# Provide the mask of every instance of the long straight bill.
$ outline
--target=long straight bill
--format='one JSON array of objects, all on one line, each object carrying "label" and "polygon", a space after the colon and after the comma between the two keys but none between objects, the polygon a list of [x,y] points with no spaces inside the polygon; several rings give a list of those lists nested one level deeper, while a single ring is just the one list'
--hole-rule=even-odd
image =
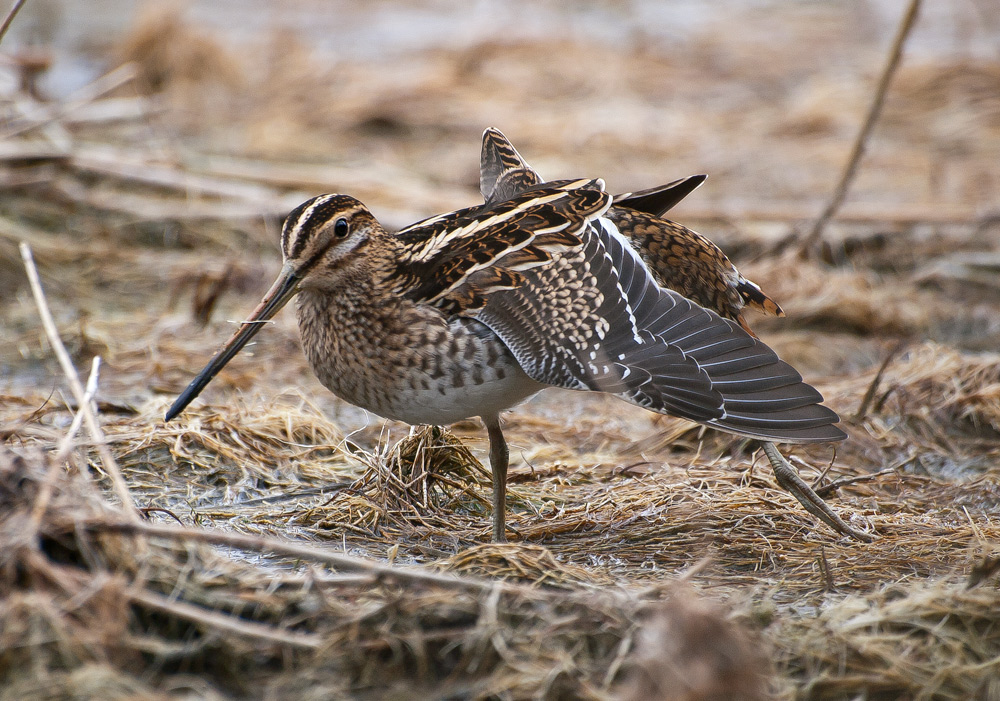
[{"label": "long straight bill", "polygon": [[218,373],[256,334],[296,293],[299,279],[287,264],[259,304],[230,339],[178,397],[171,406],[165,416],[165,421],[169,421],[181,413],[201,392]]}]

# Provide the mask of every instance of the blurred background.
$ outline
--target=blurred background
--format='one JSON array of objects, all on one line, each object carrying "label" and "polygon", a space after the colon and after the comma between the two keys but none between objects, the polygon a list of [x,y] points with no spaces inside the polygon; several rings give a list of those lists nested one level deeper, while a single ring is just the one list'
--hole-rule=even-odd
[{"label": "blurred background", "polygon": [[[497,126],[546,176],[600,175],[617,191],[643,187],[701,171],[712,176],[691,206],[738,205],[740,211],[777,202],[797,203],[803,213],[832,187],[868,103],[905,3],[900,0],[725,0],[709,3],[692,0],[451,2],[433,0],[353,2],[234,0],[141,3],[110,0],[30,0],[3,44],[7,52],[36,49],[51,62],[38,81],[40,95],[63,100],[124,61],[135,61],[141,73],[118,93],[156,95],[167,118],[146,122],[134,142],[177,158],[204,153],[340,165],[357,173],[365,194],[405,211],[426,214],[466,202],[476,178],[478,137],[485,126]],[[997,204],[1000,141],[1000,15],[993,0],[926,2],[850,199],[859,205],[941,207],[972,212]],[[426,197],[392,198],[394,186]],[[353,192],[350,178],[330,183]]]}]

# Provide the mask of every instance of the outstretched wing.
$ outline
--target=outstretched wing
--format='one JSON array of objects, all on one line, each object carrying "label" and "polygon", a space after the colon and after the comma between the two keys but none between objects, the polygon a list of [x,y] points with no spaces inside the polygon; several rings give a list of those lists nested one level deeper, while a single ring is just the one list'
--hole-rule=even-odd
[{"label": "outstretched wing", "polygon": [[645,265],[609,220],[600,217],[582,233],[583,245],[554,254],[550,263],[522,272],[523,282],[514,288],[495,291],[473,315],[488,326],[505,342],[530,378],[553,386],[609,392],[648,409],[697,421],[731,432],[768,440],[800,442],[840,440],[846,435],[834,425],[838,415],[819,404],[823,397],[770,349],[735,324],[656,284]]},{"label": "outstretched wing", "polygon": [[[616,196],[607,216],[638,252],[660,286],[673,290],[703,306],[739,323],[748,333],[753,334],[742,313],[743,308],[749,306],[765,314],[784,316],[781,308],[754,283],[743,276],[716,245],[701,235],[679,224],[660,217],[705,181],[706,175],[694,175],[654,188]],[[484,131],[481,161],[481,192],[488,205],[532,188],[551,186],[561,181],[543,182],[500,131],[492,128]]]},{"label": "outstretched wing", "polygon": [[[516,286],[496,289],[471,313],[503,338],[529,377],[554,386],[611,392],[635,404],[752,437],[783,441],[830,441],[844,438],[836,413],[820,405],[821,395],[768,347],[734,323],[666,288],[675,286],[682,292],[704,288],[710,298],[701,303],[738,315],[742,300],[722,299],[734,289],[732,280],[718,272],[733,267],[716,246],[685,228],[656,218],[645,234],[641,223],[668,210],[704,181],[704,176],[693,176],[661,187],[618,196],[607,214],[581,233],[583,245],[554,254],[548,263],[523,271]],[[489,129],[484,133],[481,167],[481,189],[488,208],[507,198],[565,184],[566,180],[544,183],[499,130]],[[700,260],[707,274],[685,285],[682,279]],[[699,250],[677,251],[678,241]],[[640,261],[634,249],[638,248],[646,262]],[[646,266],[654,265],[659,277]]]}]

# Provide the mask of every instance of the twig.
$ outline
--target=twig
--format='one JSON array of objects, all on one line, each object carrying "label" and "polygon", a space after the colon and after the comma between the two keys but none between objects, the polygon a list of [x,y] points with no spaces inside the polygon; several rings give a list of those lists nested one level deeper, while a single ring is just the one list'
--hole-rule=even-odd
[{"label": "twig", "polygon": [[26,242],[20,242],[20,250],[34,298],[48,339],[70,385],[72,391],[84,416],[90,434],[95,443],[103,465],[112,482],[128,518],[138,522],[139,516],[117,464],[108,447],[101,428],[67,351],[60,338],[55,323],[49,310],[30,248]]},{"label": "twig", "polygon": [[177,516],[174,512],[169,509],[160,507],[144,507],[139,509],[140,513],[147,519],[152,513],[161,513],[171,517],[180,525],[183,527],[184,523],[181,518]]},{"label": "twig", "polygon": [[44,144],[36,142],[22,142],[18,141],[6,142],[0,141],[0,165],[5,166],[9,164],[19,165],[25,162],[42,162],[46,165],[54,161],[66,161],[70,155],[68,150],[49,144]]},{"label": "twig", "polygon": [[822,498],[831,494],[841,487],[873,481],[882,476],[889,474],[896,474],[897,470],[893,468],[887,468],[877,472],[869,474],[851,477],[840,478],[815,489],[816,495]]},{"label": "twig", "polygon": [[54,123],[73,111],[90,103],[107,93],[134,79],[138,73],[137,67],[131,63],[126,63],[101,77],[77,91],[64,103],[52,108],[45,108],[42,114],[34,118],[28,117],[27,123],[15,127],[0,134],[0,142],[22,133]]},{"label": "twig", "polygon": [[901,340],[893,346],[881,364],[877,372],[869,386],[854,416],[855,421],[859,421],[865,418],[872,401],[881,383],[882,378],[887,368],[891,362],[907,345],[907,341]]},{"label": "twig", "polygon": [[[56,453],[51,460],[33,507],[30,520],[32,536],[37,533],[42,520],[50,502],[56,478],[63,463],[73,446],[75,437],[82,423],[84,416],[83,404],[78,409],[67,433],[63,438]],[[100,357],[95,355],[84,395],[85,405],[89,406],[97,392],[100,363]]]},{"label": "twig", "polygon": [[[243,619],[235,615],[210,610],[194,604],[173,599],[153,591],[137,587],[127,590],[126,596],[134,603],[198,623],[251,638],[261,639],[269,642],[315,650],[323,641],[319,636],[276,628],[259,622]],[[55,563],[38,550],[27,553],[32,571],[43,576],[66,596],[77,600],[81,591],[100,589],[103,580],[113,575],[106,571],[92,572],[65,564]]]},{"label": "twig", "polygon": [[[471,578],[435,573],[408,567],[394,567],[366,559],[336,553],[330,550],[295,543],[275,538],[195,528],[182,528],[138,522],[130,523],[93,521],[83,525],[90,531],[126,533],[179,540],[197,541],[251,551],[265,552],[324,563],[344,571],[368,573],[384,581],[408,582],[476,593],[488,592],[496,583]],[[505,587],[521,589],[515,585],[504,584]]]},{"label": "twig", "polygon": [[800,255],[806,256],[819,241],[826,225],[836,212],[844,200],[849,186],[854,177],[863,154],[868,139],[880,115],[890,83],[899,64],[905,42],[916,20],[921,0],[911,0],[895,36],[886,64],[881,75],[865,120],[854,142],[846,165],[828,203],[801,244]]},{"label": "twig", "polygon": [[216,611],[212,611],[190,603],[170,599],[164,596],[148,590],[135,589],[129,592],[128,596],[133,602],[200,624],[246,637],[260,639],[268,642],[308,649],[318,649],[324,642],[320,636],[281,629]]},{"label": "twig", "polygon": [[2,25],[0,25],[0,41],[1,43],[10,26],[14,18],[26,1],[27,0],[16,0],[14,4],[4,20]]},{"label": "twig", "polygon": [[149,97],[136,96],[134,97],[105,97],[87,104],[80,104],[69,114],[63,115],[62,122],[67,125],[97,125],[121,122],[132,122],[147,119],[159,112],[168,109],[163,105],[155,102]]},{"label": "twig", "polygon": [[53,458],[56,463],[64,460],[73,446],[76,433],[82,423],[84,415],[84,406],[94,400],[98,387],[101,360],[100,356],[95,356],[92,361],[91,371],[88,377],[84,395],[84,402],[77,409],[69,430],[62,440],[56,453]]},{"label": "twig", "polygon": [[[131,193],[118,189],[107,192],[99,192],[74,181],[68,179],[52,182],[50,186],[57,196],[75,204],[103,212],[122,213],[143,221],[199,222],[217,220],[243,222],[264,219],[281,219],[295,206],[292,202],[301,202],[302,197],[288,197],[276,195],[253,202],[249,200],[212,201],[166,198]],[[78,163],[74,161],[70,164],[75,167]]]},{"label": "twig", "polygon": [[831,459],[829,462],[819,475],[813,481],[811,487],[815,490],[818,485],[821,485],[832,468],[836,461],[836,447],[833,447]]},{"label": "twig", "polygon": [[[905,226],[922,223],[947,224],[982,224],[990,221],[995,215],[991,210],[953,203],[937,202],[924,202],[901,205],[876,204],[860,202],[847,202],[830,219],[854,225],[880,224]],[[822,203],[802,200],[755,202],[734,199],[709,206],[684,205],[684,221],[703,222],[784,222],[795,224],[807,223],[815,219],[817,210]]]},{"label": "twig", "polygon": [[[239,181],[232,178],[217,177],[197,174],[185,165],[170,165],[156,162],[150,153],[140,150],[101,145],[81,145],[73,150],[71,163],[74,168],[135,183],[166,189],[189,196],[194,194],[253,202],[270,199],[291,201],[291,197],[285,197],[273,187]],[[300,193],[294,195],[295,201],[300,202],[304,195]]]},{"label": "twig", "polygon": [[290,492],[283,494],[264,497],[229,503],[224,505],[213,505],[192,509],[193,513],[216,513],[222,510],[232,510],[263,505],[272,505],[313,496],[325,497],[329,495],[335,497],[344,490],[349,489],[355,484],[353,482],[333,484]]},{"label": "twig", "polygon": [[828,593],[836,592],[836,588],[833,579],[832,570],[826,556],[825,549],[821,544],[820,549],[820,554],[818,560],[820,569],[824,582],[824,591]]}]

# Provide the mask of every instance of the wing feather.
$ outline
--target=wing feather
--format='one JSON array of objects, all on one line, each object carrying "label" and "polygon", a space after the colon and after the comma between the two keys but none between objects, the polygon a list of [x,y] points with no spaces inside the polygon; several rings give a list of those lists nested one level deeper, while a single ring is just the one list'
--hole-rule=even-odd
[{"label": "wing feather", "polygon": [[843,438],[836,413],[819,404],[823,397],[763,343],[746,333],[740,326],[657,284],[648,269],[610,221],[599,216],[582,234],[583,246],[553,255],[551,263],[526,271],[522,285],[492,294],[474,316],[495,331],[533,379],[555,386],[611,392],[630,402],[663,413],[680,416],[738,434],[778,441],[825,441]]},{"label": "wing feather", "polygon": [[[657,188],[618,196],[606,218],[597,218],[579,235],[582,246],[537,254],[534,243],[506,257],[513,264],[521,257],[519,284],[480,297],[478,305],[467,309],[499,334],[529,375],[538,381],[562,387],[606,391],[653,410],[685,417],[731,432],[769,440],[816,441],[844,439],[836,413],[821,405],[822,396],[769,348],[735,322],[744,303],[779,315],[781,310],[754,285],[743,278],[713,243],[684,227],[658,218],[702,183],[706,176],[692,176]],[[501,206],[505,199],[554,187],[588,187],[576,181],[543,181],[498,130],[488,129],[483,138],[481,189],[487,208]],[[668,288],[674,288],[726,314],[726,319]],[[628,231],[631,242],[619,233],[619,225]],[[720,285],[705,284],[717,279]]]},{"label": "wing feather", "polygon": [[482,306],[488,293],[518,284],[521,278],[512,274],[546,264],[555,253],[581,247],[581,235],[591,220],[606,211],[611,202],[600,180],[577,180],[520,194],[493,206],[463,209],[446,217],[434,217],[406,228],[396,234],[403,244],[395,267],[388,271],[387,278],[393,282],[395,293],[421,303],[436,305],[452,314]]}]

